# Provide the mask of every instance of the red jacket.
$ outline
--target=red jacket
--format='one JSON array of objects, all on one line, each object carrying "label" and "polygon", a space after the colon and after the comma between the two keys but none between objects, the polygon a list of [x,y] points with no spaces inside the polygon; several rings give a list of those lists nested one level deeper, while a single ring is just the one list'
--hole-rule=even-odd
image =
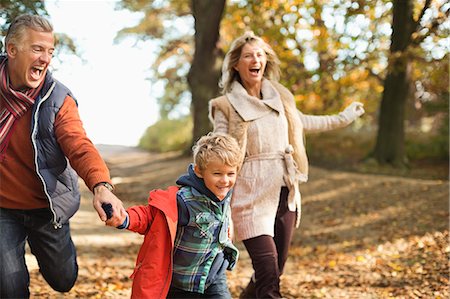
[{"label": "red jacket", "polygon": [[154,190],[150,192],[147,206],[135,206],[127,209],[129,216],[129,230],[145,235],[143,244],[139,251],[134,272],[131,276],[133,280],[131,298],[166,298],[171,283],[172,273],[172,268],[173,246],[176,234],[178,216],[176,196],[179,187],[172,186],[165,190]]}]

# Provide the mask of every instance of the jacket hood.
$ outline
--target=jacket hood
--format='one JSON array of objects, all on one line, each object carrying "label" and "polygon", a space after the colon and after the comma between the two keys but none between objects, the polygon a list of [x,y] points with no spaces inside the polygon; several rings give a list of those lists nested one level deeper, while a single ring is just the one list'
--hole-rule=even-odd
[{"label": "jacket hood", "polygon": [[[194,170],[194,165],[191,163],[188,167],[187,173],[180,176],[176,182],[176,184],[180,185],[181,186],[188,186],[193,188],[199,192],[200,193],[206,196],[215,202],[219,203],[223,202],[222,201],[218,199],[214,193],[209,190],[206,186],[203,179],[198,177],[195,173]],[[229,193],[226,197],[230,196],[230,191]]]}]

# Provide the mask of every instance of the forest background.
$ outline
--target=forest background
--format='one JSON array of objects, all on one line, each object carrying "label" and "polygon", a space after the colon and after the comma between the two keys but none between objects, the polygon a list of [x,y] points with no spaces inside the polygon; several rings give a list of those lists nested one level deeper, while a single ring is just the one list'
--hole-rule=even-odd
[{"label": "forest background", "polygon": [[[124,28],[116,35],[116,41],[126,38],[154,41],[158,48],[157,58],[149,68],[149,83],[163,86],[164,94],[158,98],[160,119],[146,130],[139,143],[140,150],[98,146],[110,168],[117,194],[128,205],[145,203],[147,190],[169,186],[191,160],[187,155],[194,140],[211,129],[207,116],[207,100],[219,95],[218,82],[222,60],[233,39],[249,29],[261,36],[276,50],[281,62],[281,82],[295,94],[298,108],[308,114],[336,114],[352,101],[364,102],[366,115],[344,130],[306,136],[307,148],[312,167],[310,182],[303,187],[303,208],[302,229],[296,231],[287,270],[282,277],[282,290],[286,298],[447,298],[449,294],[449,267],[450,245],[448,233],[449,207],[449,96],[450,2],[442,0],[282,0],[276,1],[228,0],[118,0],[115,9],[141,13],[142,18],[135,26]],[[91,192],[82,188],[82,206],[71,222],[73,234],[79,256],[80,272],[77,286],[63,298],[129,298],[135,257],[142,240],[133,234],[123,233],[102,226],[90,203]],[[0,0],[0,35],[4,37],[8,23],[17,15],[27,12],[47,15],[46,1],[25,1]],[[242,244],[238,244],[242,253],[238,270],[229,275],[229,285],[234,298],[241,292],[253,270]],[[49,288],[28,256],[27,261],[30,271],[32,297],[58,298],[62,296]],[[68,35],[55,30],[58,42],[57,61],[61,52],[83,57],[76,44]],[[188,28],[180,33],[179,24]]]},{"label": "forest background", "polygon": [[[138,145],[150,151],[163,152],[178,150],[188,152],[194,140],[211,130],[207,110],[207,101],[219,95],[218,85],[223,57],[233,39],[249,29],[261,36],[274,48],[280,59],[282,72],[281,81],[295,94],[298,108],[307,114],[335,114],[354,100],[365,103],[366,115],[344,131],[307,136],[307,146],[313,163],[348,167],[357,164],[359,168],[385,171],[384,165],[405,171],[424,164],[448,164],[449,142],[449,73],[450,23],[449,18],[450,2],[441,0],[410,0],[388,1],[341,0],[325,1],[299,0],[261,1],[189,0],[155,1],[123,0],[116,3],[116,9],[142,13],[142,19],[135,26],[121,29],[115,40],[132,37],[137,40],[153,40],[158,45],[157,58],[151,66],[149,80],[163,87],[164,93],[158,99],[160,119],[148,128]],[[1,32],[3,36],[11,19],[21,13],[32,12],[46,15],[45,1],[17,1],[1,0]],[[67,34],[56,32],[61,50],[77,55],[77,46]],[[179,24],[191,25],[191,29],[180,33]]]}]

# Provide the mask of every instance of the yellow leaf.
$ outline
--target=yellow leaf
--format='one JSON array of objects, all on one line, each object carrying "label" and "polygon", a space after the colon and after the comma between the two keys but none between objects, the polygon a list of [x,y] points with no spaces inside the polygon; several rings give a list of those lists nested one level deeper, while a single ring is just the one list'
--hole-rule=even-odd
[{"label": "yellow leaf", "polygon": [[404,269],[401,266],[395,263],[391,262],[389,262],[388,265],[390,267],[394,270],[397,271],[401,271]]}]

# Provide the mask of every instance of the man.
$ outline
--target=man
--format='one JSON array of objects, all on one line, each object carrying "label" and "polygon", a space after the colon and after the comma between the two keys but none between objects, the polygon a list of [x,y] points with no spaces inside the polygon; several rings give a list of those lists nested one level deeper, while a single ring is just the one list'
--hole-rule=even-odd
[{"label": "man", "polygon": [[[5,39],[6,56],[0,56],[0,298],[29,298],[29,275],[24,258],[26,240],[37,259],[42,275],[54,290],[67,293],[73,286],[78,274],[75,247],[71,239],[69,224],[69,219],[79,209],[80,197],[77,181],[79,175],[94,194],[93,205],[102,221],[117,222],[125,212],[122,203],[113,193],[108,169],[95,147],[86,135],[79,116],[76,102],[69,89],[52,77],[48,69],[54,50],[53,26],[43,17],[31,15],[21,15],[11,23]],[[102,203],[110,203],[113,208],[113,217],[107,220],[105,213],[101,207]]]}]

